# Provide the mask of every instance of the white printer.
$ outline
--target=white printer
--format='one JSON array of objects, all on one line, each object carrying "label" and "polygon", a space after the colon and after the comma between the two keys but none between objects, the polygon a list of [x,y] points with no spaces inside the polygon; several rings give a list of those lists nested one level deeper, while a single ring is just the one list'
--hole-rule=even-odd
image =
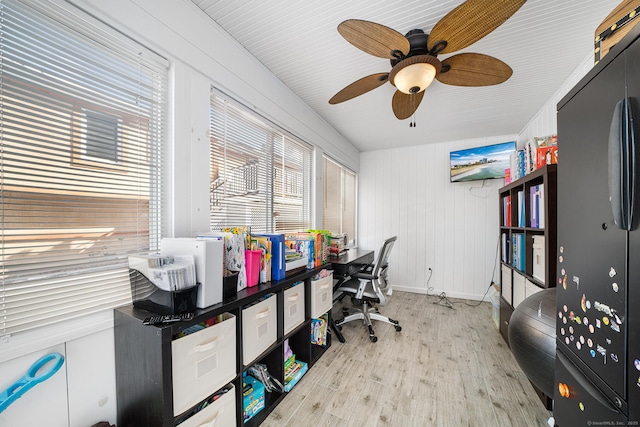
[{"label": "white printer", "polygon": [[199,308],[205,308],[223,301],[224,251],[224,239],[207,238],[203,239],[195,238],[162,238],[160,246],[160,253],[162,256],[189,255],[193,255],[195,260],[196,280],[200,285],[197,292],[197,299],[196,306]]}]

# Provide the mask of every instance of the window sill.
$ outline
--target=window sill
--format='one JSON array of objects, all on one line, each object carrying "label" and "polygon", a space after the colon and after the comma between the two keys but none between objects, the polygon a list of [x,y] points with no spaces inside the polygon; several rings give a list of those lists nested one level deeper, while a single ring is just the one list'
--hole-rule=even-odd
[{"label": "window sill", "polygon": [[22,332],[12,336],[0,336],[0,363],[25,355],[42,350],[111,328],[113,328],[114,323],[113,318],[113,310],[109,309],[93,314],[51,325],[49,325],[29,331]]}]

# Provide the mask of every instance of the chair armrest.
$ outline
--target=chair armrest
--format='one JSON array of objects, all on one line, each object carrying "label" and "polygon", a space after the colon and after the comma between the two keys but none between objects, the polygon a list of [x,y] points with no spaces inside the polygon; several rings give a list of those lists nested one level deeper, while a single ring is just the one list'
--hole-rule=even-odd
[{"label": "chair armrest", "polygon": [[352,278],[361,279],[374,280],[378,278],[378,276],[369,273],[363,272],[359,272],[351,275]]},{"label": "chair armrest", "polygon": [[367,265],[363,265],[357,272],[358,273],[369,273],[373,271],[374,265],[375,264],[365,264]]}]

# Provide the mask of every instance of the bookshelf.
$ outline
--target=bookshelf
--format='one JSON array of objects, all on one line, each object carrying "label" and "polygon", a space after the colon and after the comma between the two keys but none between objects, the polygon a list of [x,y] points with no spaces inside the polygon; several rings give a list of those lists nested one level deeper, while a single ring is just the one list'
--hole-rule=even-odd
[{"label": "bookshelf", "polygon": [[508,344],[508,326],[511,315],[522,300],[536,292],[546,288],[555,286],[556,274],[556,177],[557,165],[551,163],[499,189],[500,219],[501,292],[500,305],[500,333]]},{"label": "bookshelf", "polygon": [[[286,341],[297,358],[311,369],[331,344],[331,335],[327,334],[324,346],[311,343],[312,313],[330,310],[332,299],[327,306],[317,305],[312,297],[323,284],[323,280],[311,280],[322,268],[331,268],[327,265],[288,276],[284,279],[246,288],[222,302],[205,309],[197,309],[192,320],[173,324],[150,326],[143,325],[142,320],[155,314],[130,305],[114,309],[114,327],[116,378],[116,389],[118,397],[118,426],[144,426],[173,427],[182,421],[186,414],[193,412],[216,393],[224,395],[217,402],[226,405],[226,411],[211,407],[214,418],[220,413],[226,418],[217,420],[221,425],[258,426],[288,393],[265,393],[265,407],[252,418],[245,421],[243,415],[243,373],[256,363],[264,364],[273,377],[284,385]],[[215,325],[182,338],[184,332],[212,319],[220,320]],[[298,319],[289,317],[297,295],[304,315]],[[275,338],[261,342],[251,337],[264,335],[259,331],[275,328]],[[207,424],[196,418],[197,413],[179,425],[194,426]],[[196,352],[211,350],[211,354],[203,354],[190,361],[184,355],[192,355]],[[193,394],[188,403],[180,403],[185,393]],[[203,374],[204,369],[218,369],[216,375]],[[272,319],[262,316],[269,311]],[[193,344],[185,341],[194,337]],[[267,329],[264,322],[270,322]]]}]

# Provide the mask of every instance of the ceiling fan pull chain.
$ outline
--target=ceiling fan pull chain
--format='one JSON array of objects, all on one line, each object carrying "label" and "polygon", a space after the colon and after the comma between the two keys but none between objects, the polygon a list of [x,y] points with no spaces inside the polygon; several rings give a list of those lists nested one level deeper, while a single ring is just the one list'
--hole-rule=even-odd
[{"label": "ceiling fan pull chain", "polygon": [[410,127],[416,127],[415,118],[416,102],[416,94],[412,94],[411,96],[410,94],[412,107],[413,112],[411,116]]}]

